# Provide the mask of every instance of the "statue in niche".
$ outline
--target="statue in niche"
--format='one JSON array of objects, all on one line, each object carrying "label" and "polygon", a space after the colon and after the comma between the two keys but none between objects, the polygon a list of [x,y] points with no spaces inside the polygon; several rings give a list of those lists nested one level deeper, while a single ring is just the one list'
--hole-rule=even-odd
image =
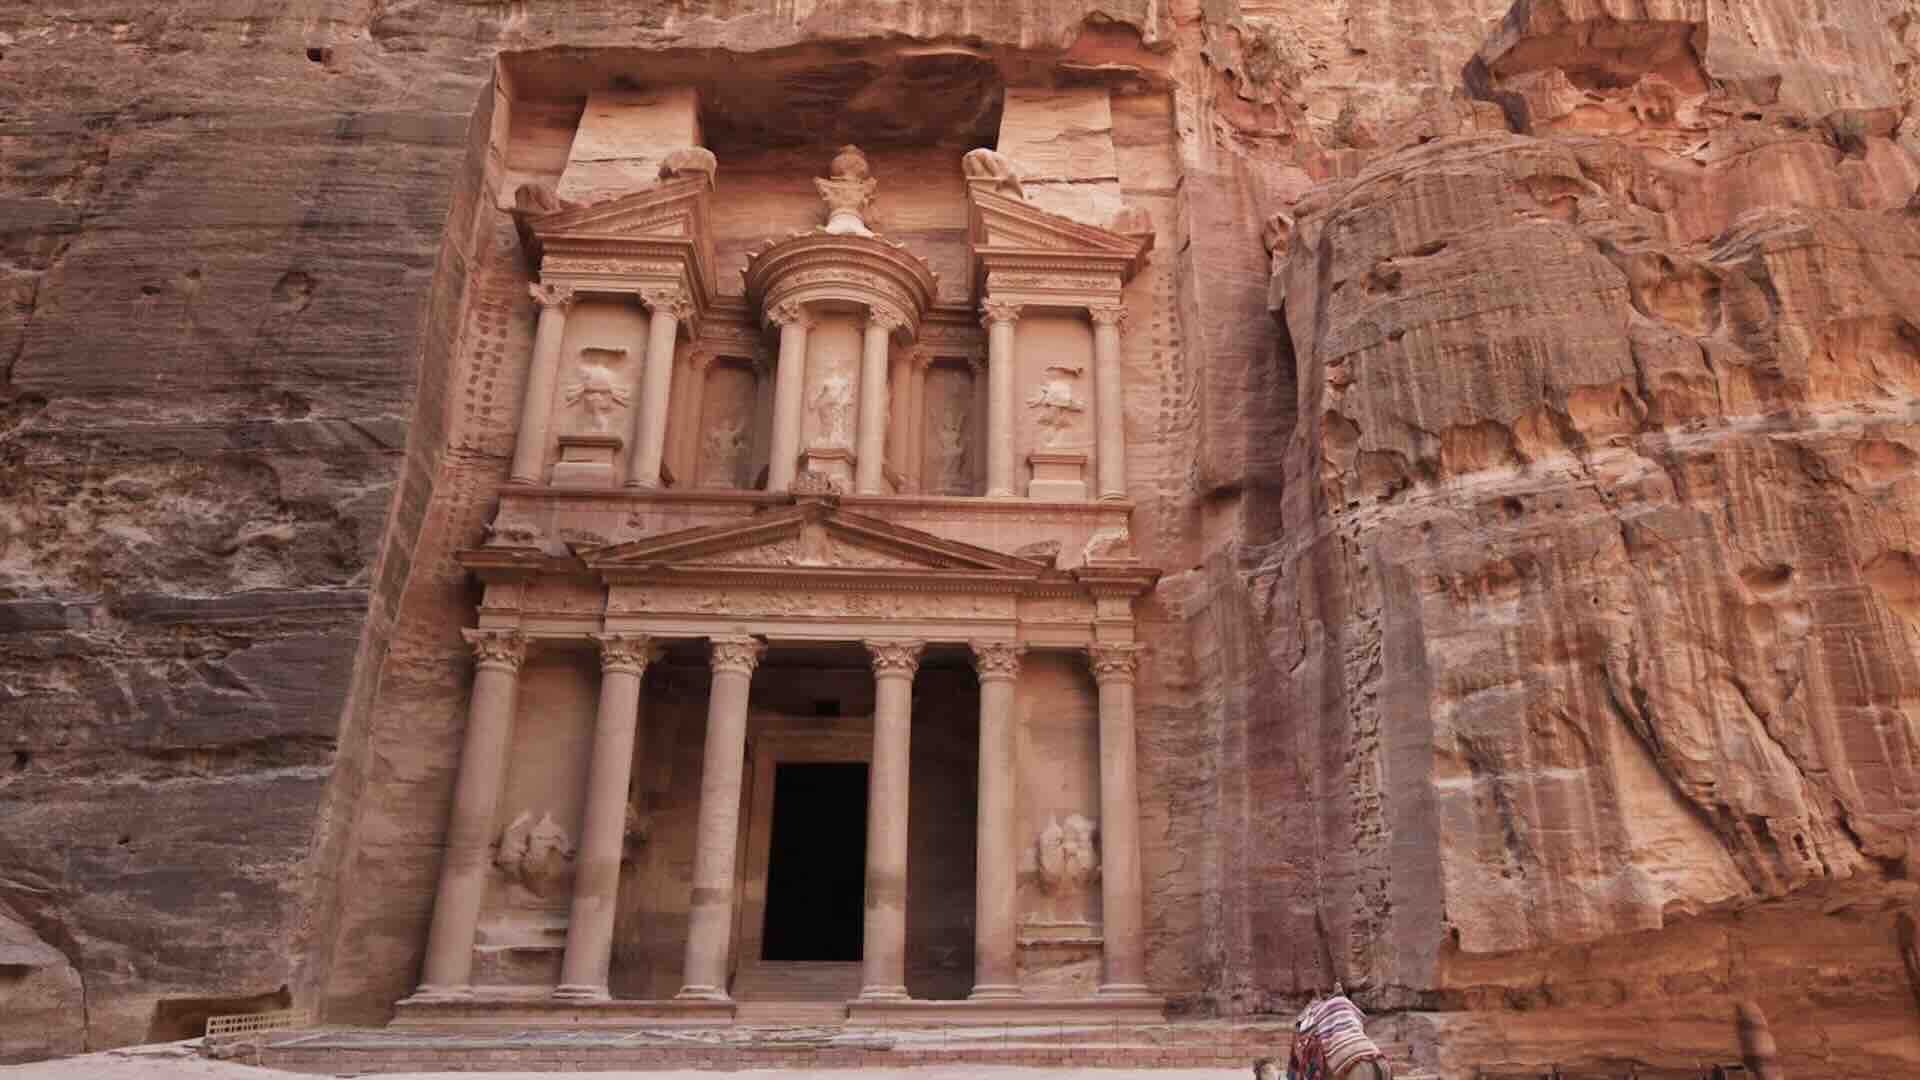
[{"label": "statue in niche", "polygon": [[968,451],[969,431],[967,412],[964,406],[954,402],[942,412],[935,431],[935,448],[938,490],[951,493],[968,490],[971,485],[971,464]]},{"label": "statue in niche", "polygon": [[734,417],[715,421],[705,434],[702,457],[704,483],[731,486],[735,483],[736,467],[746,448],[746,422],[742,418]]},{"label": "statue in niche", "polygon": [[815,185],[830,213],[825,229],[828,234],[873,236],[863,219],[878,183],[871,176],[868,159],[857,147],[850,144],[843,147],[830,163],[829,178],[815,178]]},{"label": "statue in niche", "polygon": [[592,361],[602,356],[613,363],[626,354],[624,350],[590,348],[582,350],[583,364],[576,379],[566,390],[564,400],[567,406],[585,412],[591,433],[604,434],[609,431],[611,416],[627,406],[630,400],[630,392],[616,381],[610,369]]},{"label": "statue in niche", "polygon": [[570,837],[546,811],[536,822],[529,811],[521,811],[502,833],[494,863],[509,880],[535,896],[545,900],[561,899],[567,894],[566,885],[576,851]]},{"label": "statue in niche", "polygon": [[1081,922],[1084,918],[1079,901],[1098,875],[1099,862],[1094,823],[1076,812],[1063,821],[1052,817],[1039,835],[1037,846],[1040,888],[1051,901],[1050,922]]},{"label": "statue in niche", "polygon": [[1043,444],[1048,447],[1057,446],[1066,429],[1072,425],[1074,415],[1085,412],[1085,404],[1075,396],[1072,384],[1068,379],[1079,374],[1081,368],[1061,365],[1051,365],[1046,370],[1056,376],[1042,383],[1027,400],[1027,405],[1039,414],[1037,421],[1042,431]]},{"label": "statue in niche", "polygon": [[851,382],[845,374],[836,372],[823,379],[810,405],[815,427],[815,440],[818,445],[838,447],[850,447],[852,442],[852,420],[854,405],[854,396]]}]

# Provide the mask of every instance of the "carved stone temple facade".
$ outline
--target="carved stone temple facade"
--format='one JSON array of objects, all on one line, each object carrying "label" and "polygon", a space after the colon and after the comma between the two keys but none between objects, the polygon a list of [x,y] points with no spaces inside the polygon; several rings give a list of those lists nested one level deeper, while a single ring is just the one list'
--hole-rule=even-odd
[{"label": "carved stone temple facade", "polygon": [[927,182],[882,171],[856,146],[826,147],[789,197],[813,197],[815,225],[739,240],[754,205],[730,205],[726,160],[695,144],[695,94],[590,98],[575,145],[614,146],[614,157],[569,159],[556,183],[517,185],[512,212],[534,326],[515,414],[511,463],[483,542],[454,556],[475,587],[463,623],[473,671],[449,805],[417,808],[448,821],[416,991],[398,1004],[397,1022],[419,1026],[658,1019],[730,1021],[798,1002],[851,1021],[1159,1018],[1164,1006],[1148,976],[1135,680],[1145,647],[1135,608],[1160,575],[1132,546],[1123,364],[1130,287],[1154,247],[1144,215],[1123,209],[1100,224],[1029,201],[1013,165],[989,148],[954,154],[938,184],[959,223],[926,249],[888,229],[887,191]]}]

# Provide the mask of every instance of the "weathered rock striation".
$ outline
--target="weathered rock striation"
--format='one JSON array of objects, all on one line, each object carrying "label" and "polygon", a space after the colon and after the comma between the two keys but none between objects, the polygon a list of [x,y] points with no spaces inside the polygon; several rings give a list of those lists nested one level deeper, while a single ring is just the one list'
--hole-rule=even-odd
[{"label": "weathered rock striation", "polygon": [[[763,4],[179,3],[39,4],[0,13],[0,913],[0,1061],[192,1034],[206,1014],[296,1004],[344,1022],[381,1022],[417,980],[472,667],[459,636],[476,598],[453,552],[482,543],[505,475],[533,330],[514,192],[558,179],[585,100],[641,62],[663,81],[697,86],[720,183],[757,184],[858,137],[889,167],[962,182],[961,153],[999,141],[1028,203],[1156,241],[1129,293],[1126,414],[1133,546],[1160,567],[1139,691],[1149,981],[1185,1014],[1279,1011],[1337,980],[1450,1076],[1473,1067],[1736,1061],[1735,1003],[1763,1008],[1789,1075],[1899,1075],[1920,1067],[1912,934],[1920,805],[1920,209],[1919,8],[1909,0],[1509,0],[960,4],[770,8]],[[956,226],[883,192],[873,218],[942,250]],[[586,174],[615,188],[660,166],[611,140]]]}]

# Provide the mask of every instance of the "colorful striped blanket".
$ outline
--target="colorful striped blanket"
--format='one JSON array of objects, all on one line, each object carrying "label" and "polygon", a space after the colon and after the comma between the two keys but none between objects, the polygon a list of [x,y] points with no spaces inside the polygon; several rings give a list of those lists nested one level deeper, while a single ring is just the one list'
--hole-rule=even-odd
[{"label": "colorful striped blanket", "polygon": [[1358,1062],[1385,1057],[1364,1032],[1364,1013],[1345,996],[1337,994],[1308,1004],[1296,1021],[1293,1048],[1288,1067],[1288,1080],[1336,1080]]}]

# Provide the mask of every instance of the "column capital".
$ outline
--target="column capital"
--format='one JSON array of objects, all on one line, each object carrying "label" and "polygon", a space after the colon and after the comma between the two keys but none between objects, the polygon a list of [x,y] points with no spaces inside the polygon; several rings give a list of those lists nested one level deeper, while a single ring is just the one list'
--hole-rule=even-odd
[{"label": "column capital", "polygon": [[781,327],[796,326],[806,329],[814,326],[814,320],[811,314],[801,302],[787,299],[766,312],[767,322]]},{"label": "column capital", "polygon": [[619,672],[643,675],[648,664],[659,656],[661,650],[650,635],[621,633],[594,634],[589,635],[599,646],[603,673]]},{"label": "column capital", "polygon": [[1138,658],[1144,647],[1137,643],[1090,644],[1087,648],[1089,663],[1097,683],[1102,683],[1112,680],[1131,682],[1136,674]]},{"label": "column capital", "polygon": [[573,305],[577,298],[576,291],[573,286],[535,282],[528,285],[529,294],[541,308],[556,308],[564,312]]},{"label": "column capital", "polygon": [[1010,325],[1017,321],[1022,313],[1022,305],[1012,301],[988,299],[981,303],[982,325],[990,328],[997,323]]},{"label": "column capital", "polygon": [[911,679],[917,671],[920,657],[925,645],[924,641],[905,639],[866,639],[863,643],[870,655],[871,662],[876,678],[892,674],[902,675]]},{"label": "column capital", "polygon": [[1128,309],[1124,305],[1116,304],[1097,304],[1087,306],[1088,316],[1095,325],[1111,325],[1123,332],[1127,329],[1129,317]]},{"label": "column capital", "polygon": [[529,642],[520,630],[464,629],[460,632],[472,650],[478,667],[517,671],[525,660]]},{"label": "column capital", "polygon": [[751,675],[755,669],[766,648],[765,643],[758,638],[746,635],[715,637],[709,638],[710,666],[714,672],[733,671]]},{"label": "column capital", "polygon": [[904,316],[899,313],[886,308],[878,307],[870,307],[868,313],[865,326],[869,328],[877,326],[883,329],[890,335],[908,325]]},{"label": "column capital", "polygon": [[691,297],[685,289],[674,287],[642,290],[639,294],[640,301],[654,314],[670,314],[678,321],[685,322],[694,314],[694,306]]},{"label": "column capital", "polygon": [[1010,680],[1016,679],[1026,647],[1022,642],[1011,640],[974,640],[969,643],[975,669],[980,681],[1001,680]]},{"label": "column capital", "polygon": [[695,372],[705,372],[717,358],[718,354],[708,348],[699,348],[691,351],[688,355],[688,364]]}]

